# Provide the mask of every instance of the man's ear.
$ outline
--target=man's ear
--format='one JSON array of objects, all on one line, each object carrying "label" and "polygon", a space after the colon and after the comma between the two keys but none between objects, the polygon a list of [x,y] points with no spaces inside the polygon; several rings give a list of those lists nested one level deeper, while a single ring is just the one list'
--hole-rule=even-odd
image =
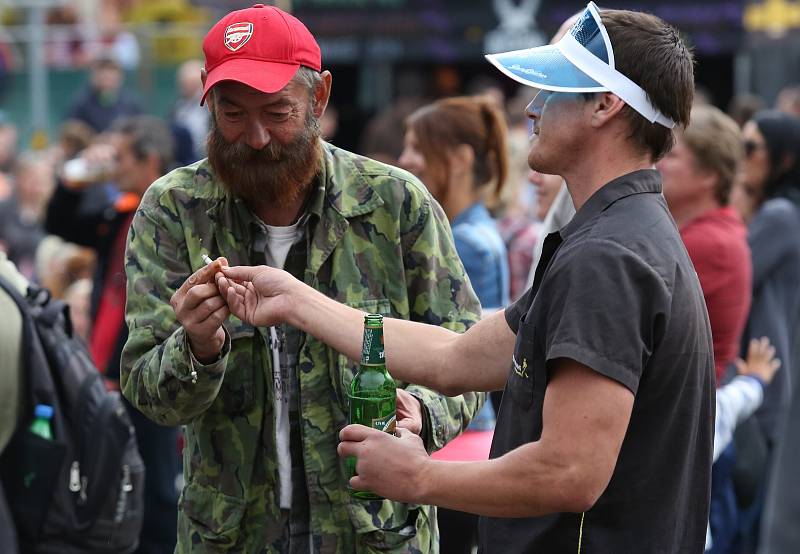
[{"label": "man's ear", "polygon": [[[204,102],[209,112],[212,112],[213,94],[213,90],[209,90],[209,91],[205,98]],[[207,70],[203,67],[200,71],[201,71],[201,81],[204,88],[208,77]]]},{"label": "man's ear", "polygon": [[592,126],[597,128],[601,127],[610,121],[619,114],[626,104],[619,96],[611,92],[602,92],[597,94],[593,102],[593,109],[591,122]]},{"label": "man's ear", "polygon": [[321,81],[314,91],[313,112],[317,118],[321,118],[324,113],[328,103],[330,95],[332,83],[332,76],[329,70],[321,71]]}]

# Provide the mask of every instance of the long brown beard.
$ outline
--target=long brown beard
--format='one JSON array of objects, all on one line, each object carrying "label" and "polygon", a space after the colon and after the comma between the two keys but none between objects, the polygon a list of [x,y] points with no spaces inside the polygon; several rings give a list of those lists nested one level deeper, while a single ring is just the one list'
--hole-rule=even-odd
[{"label": "long brown beard", "polygon": [[319,120],[308,110],[303,131],[288,144],[281,144],[274,140],[258,151],[245,144],[238,144],[227,141],[219,129],[213,112],[207,144],[209,162],[215,174],[230,192],[244,199],[253,210],[265,206],[289,207],[296,203],[298,199],[306,194],[314,177],[320,169],[321,151]]}]

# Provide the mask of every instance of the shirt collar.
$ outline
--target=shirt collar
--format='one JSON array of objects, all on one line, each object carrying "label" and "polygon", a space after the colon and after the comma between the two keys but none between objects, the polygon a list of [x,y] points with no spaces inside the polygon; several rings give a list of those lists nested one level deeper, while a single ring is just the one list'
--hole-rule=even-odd
[{"label": "shirt collar", "polygon": [[455,225],[463,223],[476,223],[490,218],[490,214],[484,205],[480,202],[476,202],[456,216],[452,221],[452,225]]},{"label": "shirt collar", "polygon": [[642,169],[624,175],[610,181],[595,192],[584,204],[569,223],[559,231],[560,235],[564,239],[578,230],[587,222],[620,199],[636,194],[645,193],[662,193],[660,173],[654,169]]}]

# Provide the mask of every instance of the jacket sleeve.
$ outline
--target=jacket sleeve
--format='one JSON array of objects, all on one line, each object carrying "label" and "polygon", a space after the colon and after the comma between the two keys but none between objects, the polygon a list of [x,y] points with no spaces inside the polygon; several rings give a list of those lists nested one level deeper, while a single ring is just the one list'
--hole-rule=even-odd
[{"label": "jacket sleeve", "polygon": [[129,230],[126,258],[127,290],[126,319],[129,330],[129,336],[122,353],[120,376],[123,395],[138,409],[155,422],[166,425],[185,424],[204,412],[214,402],[221,387],[230,350],[230,339],[227,335],[219,360],[209,365],[203,366],[193,359],[184,330],[178,323],[169,299],[193,271],[189,261],[181,220],[168,194],[157,195],[158,182],[148,190]]},{"label": "jacket sleeve", "polygon": [[[479,320],[480,304],[466,276],[463,265],[456,252],[450,227],[441,208],[426,192],[418,211],[406,211],[409,227],[404,237],[404,257],[405,277],[408,290],[411,319],[441,326],[457,332],[464,332]],[[410,384],[406,389],[422,403],[425,421],[423,438],[429,451],[438,450],[463,431],[481,407],[485,399],[485,393],[466,393],[452,398],[424,387]]]},{"label": "jacket sleeve", "polygon": [[763,401],[763,385],[756,378],[741,375],[736,377],[728,384],[716,390],[716,404],[713,461],[717,460],[720,455],[731,442],[737,425],[756,411]]}]

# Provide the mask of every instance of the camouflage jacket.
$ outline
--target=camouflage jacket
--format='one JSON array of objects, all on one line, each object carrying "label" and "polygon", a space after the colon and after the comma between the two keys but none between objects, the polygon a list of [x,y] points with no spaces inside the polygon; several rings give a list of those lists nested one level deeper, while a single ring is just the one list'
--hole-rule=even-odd
[{"label": "camouflage jacket", "polygon": [[[185,425],[184,474],[186,484],[180,498],[177,552],[272,552],[270,545],[281,533],[273,404],[272,358],[268,348],[269,329],[248,326],[232,316],[225,324],[228,337],[220,359],[209,366],[198,367],[196,383],[190,377],[193,363],[184,331],[177,323],[169,299],[183,281],[203,264],[201,255],[226,256],[231,265],[251,265],[253,214],[216,181],[206,160],[174,171],[155,182],[145,194],[129,233],[126,265],[128,281],[127,320],[130,335],[123,352],[121,379],[124,395],[149,418],[164,425]],[[477,321],[480,307],[459,260],[445,215],[421,183],[406,172],[325,144],[323,168],[307,210],[318,217],[309,241],[305,282],[337,300],[361,310],[436,324],[461,332]],[[346,466],[337,456],[338,431],[347,423],[346,392],[357,365],[311,336],[303,334],[299,354],[300,418],[314,552],[350,554],[354,552],[438,552],[438,536],[434,507],[352,499],[346,491]],[[482,402],[484,395],[471,393],[451,398],[416,385],[406,389],[422,401],[426,423],[423,437],[429,450],[436,450],[463,430]]]}]

